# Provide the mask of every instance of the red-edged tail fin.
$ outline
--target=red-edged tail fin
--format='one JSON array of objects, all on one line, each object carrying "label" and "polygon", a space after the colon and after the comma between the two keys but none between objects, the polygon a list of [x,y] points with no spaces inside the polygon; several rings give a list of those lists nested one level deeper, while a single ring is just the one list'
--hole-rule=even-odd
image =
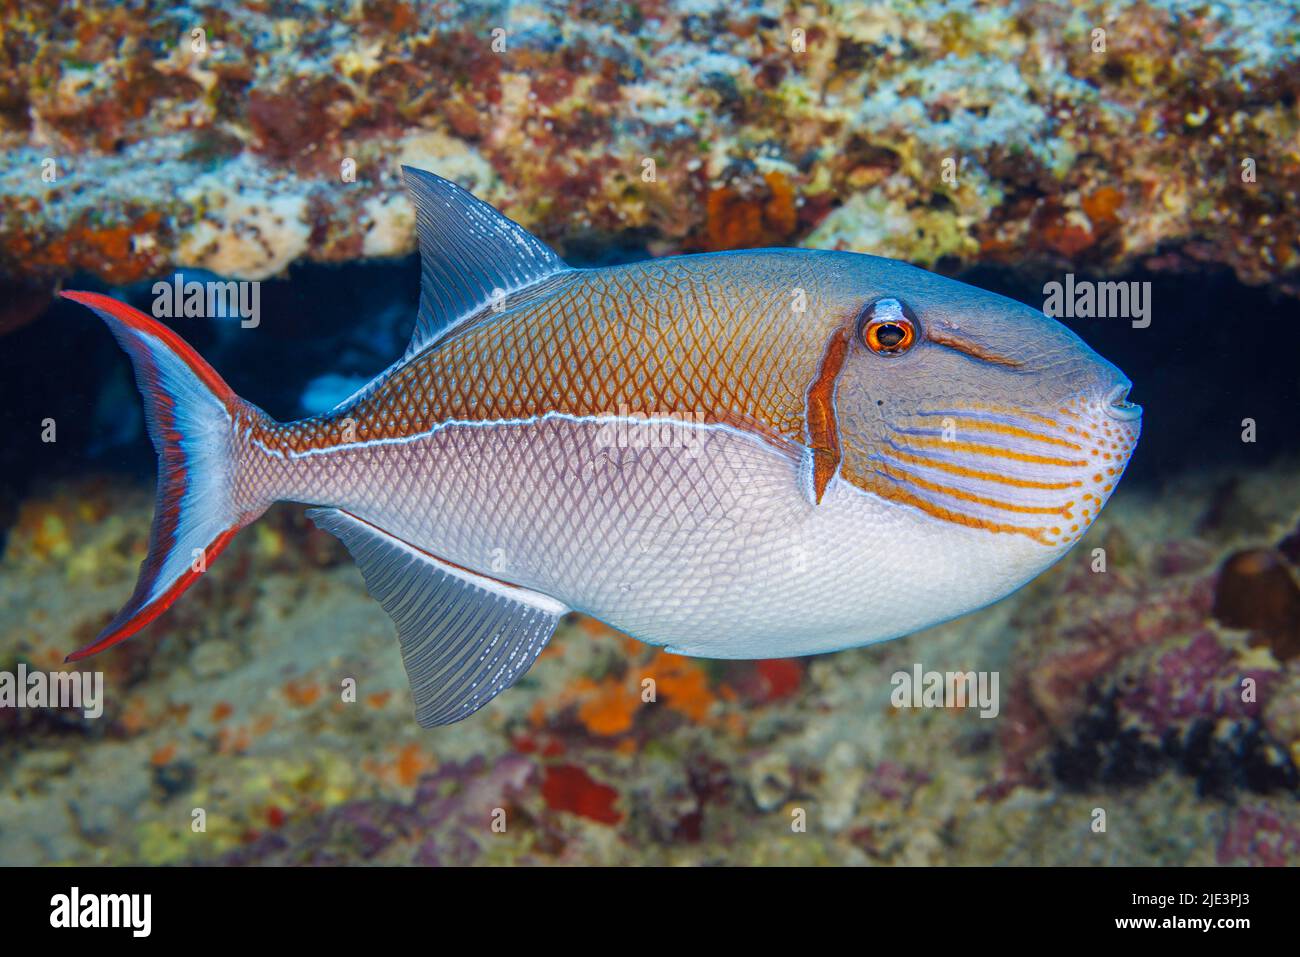
[{"label": "red-edged tail fin", "polygon": [[260,514],[261,509],[237,510],[231,492],[237,466],[234,441],[238,416],[263,414],[237,397],[216,371],[172,330],[130,306],[100,293],[63,291],[61,296],[87,306],[102,318],[131,359],[144,402],[146,423],[159,460],[157,495],[147,557],[142,564],[135,591],[125,606],[93,642],[68,656],[69,662],[97,653],[133,635],[159,616],[203,573],[238,530]]}]

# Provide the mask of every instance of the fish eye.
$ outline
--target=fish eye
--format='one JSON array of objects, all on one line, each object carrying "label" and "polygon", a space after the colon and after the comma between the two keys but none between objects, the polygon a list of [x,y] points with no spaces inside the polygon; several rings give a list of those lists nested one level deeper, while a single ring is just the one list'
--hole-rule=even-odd
[{"label": "fish eye", "polygon": [[907,352],[916,342],[918,325],[910,309],[897,298],[884,298],[871,303],[863,312],[859,322],[859,335],[864,345],[874,353],[886,356],[896,356]]}]

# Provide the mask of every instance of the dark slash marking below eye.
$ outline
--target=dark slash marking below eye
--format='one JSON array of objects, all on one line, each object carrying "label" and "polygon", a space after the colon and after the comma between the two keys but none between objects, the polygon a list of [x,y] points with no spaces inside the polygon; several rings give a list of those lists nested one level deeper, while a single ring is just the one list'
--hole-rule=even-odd
[{"label": "dark slash marking below eye", "polygon": [[1013,368],[1021,367],[1023,363],[1008,357],[1002,356],[982,348],[969,341],[941,333],[931,331],[927,333],[927,338],[934,343],[953,349],[978,360]]}]

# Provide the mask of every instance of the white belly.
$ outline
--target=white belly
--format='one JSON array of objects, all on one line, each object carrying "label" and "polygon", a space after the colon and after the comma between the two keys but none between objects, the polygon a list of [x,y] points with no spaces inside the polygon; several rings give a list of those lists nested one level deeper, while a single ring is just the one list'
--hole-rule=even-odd
[{"label": "white belly", "polygon": [[985,605],[1022,585],[1062,554],[1025,538],[956,525],[864,492],[836,477],[817,506],[802,493],[798,464],[754,437],[722,426],[665,427],[551,416],[519,425],[451,425],[417,439],[338,451],[316,476],[324,486],[317,495],[452,563],[545,593],[640,639],[688,655],[721,658],[780,657],[830,651],[896,637]]}]

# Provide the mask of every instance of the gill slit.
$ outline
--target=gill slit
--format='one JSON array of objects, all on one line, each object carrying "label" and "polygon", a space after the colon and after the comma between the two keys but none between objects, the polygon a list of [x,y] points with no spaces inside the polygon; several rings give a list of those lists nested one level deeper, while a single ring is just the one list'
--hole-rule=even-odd
[{"label": "gill slit", "polygon": [[848,321],[836,329],[829,338],[815,377],[806,392],[805,407],[805,435],[811,455],[811,490],[813,504],[820,504],[831,480],[840,469],[842,453],[835,400],[838,379],[846,360],[851,339],[853,323]]}]

